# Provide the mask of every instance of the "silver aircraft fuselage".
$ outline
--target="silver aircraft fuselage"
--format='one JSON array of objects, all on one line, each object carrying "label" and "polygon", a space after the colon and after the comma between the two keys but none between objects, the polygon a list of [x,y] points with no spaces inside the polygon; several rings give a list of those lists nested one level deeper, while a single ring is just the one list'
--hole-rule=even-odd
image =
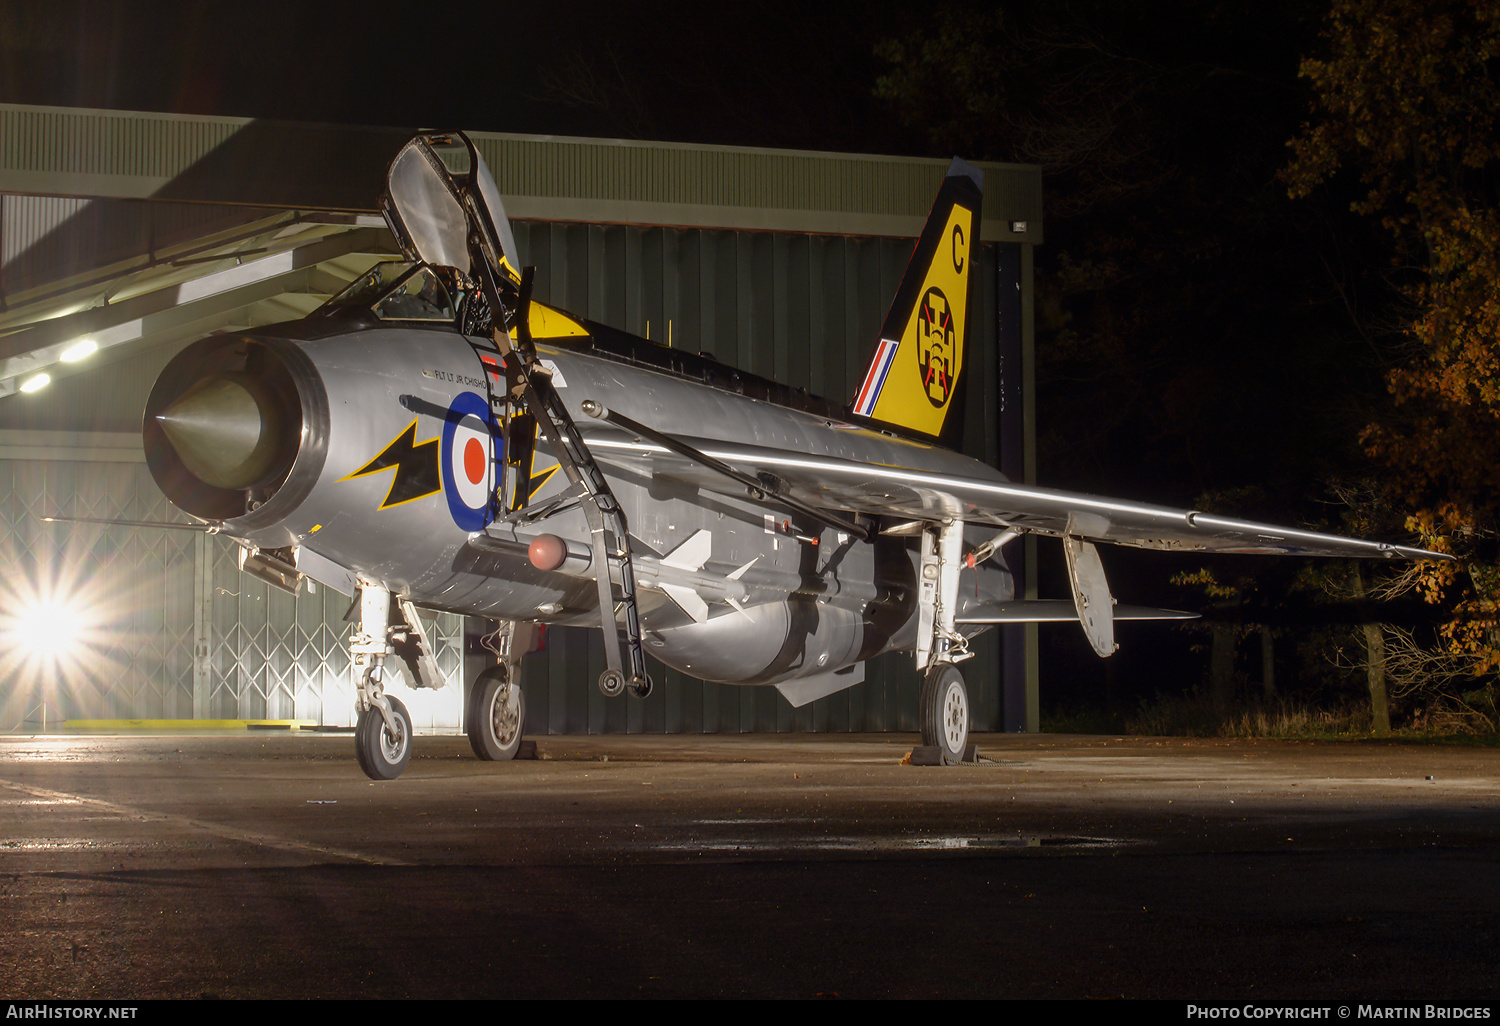
[{"label": "silver aircraft fuselage", "polygon": [[[290,551],[303,573],[347,592],[350,578],[376,581],[419,607],[507,620],[597,626],[598,600],[586,518],[577,507],[538,523],[483,521],[464,500],[465,437],[452,428],[469,411],[487,409],[498,377],[457,329],[378,324],[317,315],[257,334],[209,338],[190,347],[164,373],[147,415],[147,449],[167,495],[190,513],[220,522],[222,532],[255,549]],[[832,673],[884,652],[916,646],[918,554],[912,537],[876,535],[873,545],[789,511],[778,513],[732,488],[705,489],[667,453],[584,415],[586,399],[706,448],[719,441],[887,467],[913,467],[975,479],[1003,481],[996,470],[957,453],[751,397],[582,346],[537,341],[537,351],[574,420],[589,427],[588,445],[605,469],[626,518],[640,592],[640,622],[647,653],[700,679],[762,685]],[[276,435],[287,467],[269,487],[207,495],[200,481],[184,485],[160,468],[173,446],[153,445],[152,414],[200,381],[228,374],[256,396],[263,436]],[[962,570],[958,613],[1011,600],[1012,578],[998,560]],[[569,484],[538,438],[531,501],[542,502]],[[528,549],[542,535],[563,541],[567,555],[555,569],[540,569]],[[672,558],[685,545],[707,558]]]}]

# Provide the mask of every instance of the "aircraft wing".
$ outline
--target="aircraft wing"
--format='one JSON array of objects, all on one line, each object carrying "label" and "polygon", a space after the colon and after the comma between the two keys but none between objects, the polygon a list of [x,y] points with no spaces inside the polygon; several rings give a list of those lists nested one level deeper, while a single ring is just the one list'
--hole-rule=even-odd
[{"label": "aircraft wing", "polygon": [[[744,474],[772,484],[771,489],[821,509],[927,521],[955,516],[966,522],[1155,550],[1451,561],[1452,556],[1404,546],[1355,539],[1186,510],[904,466],[865,463],[838,457],[799,453],[743,443],[673,436],[677,441]],[[652,474],[679,479],[708,491],[743,497],[746,485],[651,440],[609,432],[590,435],[589,444],[604,461],[649,462]]]}]

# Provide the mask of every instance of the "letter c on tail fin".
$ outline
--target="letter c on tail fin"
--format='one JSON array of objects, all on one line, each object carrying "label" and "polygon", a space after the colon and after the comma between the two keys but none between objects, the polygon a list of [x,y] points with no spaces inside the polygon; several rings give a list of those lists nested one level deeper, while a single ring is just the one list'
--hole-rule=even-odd
[{"label": "letter c on tail fin", "polygon": [[972,251],[979,237],[983,175],[979,169],[957,159],[952,162],[882,327],[867,373],[852,403],[853,414],[937,438],[942,434],[961,379],[969,330],[969,306],[974,263]]}]

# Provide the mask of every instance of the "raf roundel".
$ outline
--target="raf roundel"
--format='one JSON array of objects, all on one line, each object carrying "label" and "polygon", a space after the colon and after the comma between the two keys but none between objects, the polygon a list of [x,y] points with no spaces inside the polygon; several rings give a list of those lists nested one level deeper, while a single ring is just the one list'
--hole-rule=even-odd
[{"label": "raf roundel", "polygon": [[443,486],[452,517],[458,526],[467,531],[480,531],[492,518],[491,504],[495,483],[496,438],[492,430],[489,403],[475,393],[465,392],[454,397],[444,424],[441,449]]}]

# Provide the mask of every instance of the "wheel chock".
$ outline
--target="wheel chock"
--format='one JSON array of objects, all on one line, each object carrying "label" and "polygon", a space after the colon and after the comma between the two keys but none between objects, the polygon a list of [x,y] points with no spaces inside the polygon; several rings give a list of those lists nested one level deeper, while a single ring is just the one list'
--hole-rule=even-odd
[{"label": "wheel chock", "polygon": [[[913,747],[908,757],[909,764],[915,766],[937,766],[944,765],[941,747],[935,746],[923,746],[919,745]],[[971,744],[967,746],[960,764],[970,765],[977,764],[977,746]]]}]

